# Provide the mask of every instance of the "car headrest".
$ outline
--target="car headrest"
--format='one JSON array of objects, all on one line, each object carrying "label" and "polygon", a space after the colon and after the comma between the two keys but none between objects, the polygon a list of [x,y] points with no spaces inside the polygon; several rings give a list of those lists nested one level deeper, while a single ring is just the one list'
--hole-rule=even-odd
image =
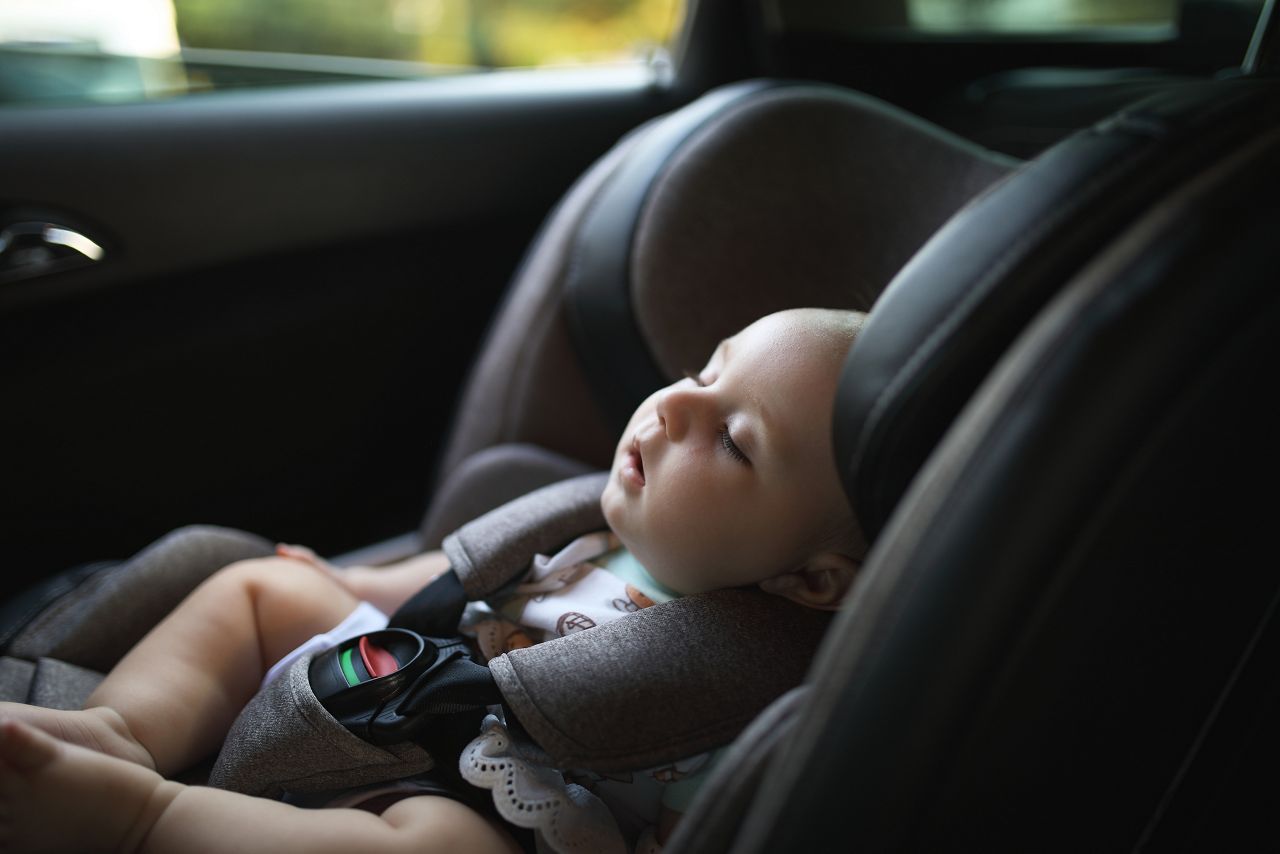
[{"label": "car headrest", "polygon": [[1263,82],[1234,80],[1194,84],[1147,99],[1062,142],[1019,169],[956,215],[926,243],[885,289],[847,359],[838,391],[834,429],[837,458],[847,492],[869,539],[876,536],[934,447],[998,358],[1039,309],[1136,214],[1178,178],[1191,173],[1271,119],[1263,106],[1271,88]]},{"label": "car headrest", "polygon": [[719,88],[642,129],[594,199],[576,232],[568,274],[567,309],[575,345],[593,390],[618,431],[642,399],[686,370],[700,368],[717,342],[763,315],[786,308],[811,305],[866,310],[905,261],[955,210],[1016,164],[876,99],[829,85],[756,80]]},{"label": "car headrest", "polygon": [[1280,578],[1274,568],[1274,501],[1267,498],[1280,475],[1278,411],[1267,405],[1280,359],[1280,292],[1275,288],[1280,220],[1280,88],[1276,84],[1252,134],[1164,186],[1035,317],[992,370],[909,489],[872,552],[855,595],[823,643],[804,720],[762,774],[762,794],[749,805],[736,852],[815,850],[832,838],[857,851],[1004,850],[1238,850],[1275,837],[1274,822],[1256,793],[1278,757],[1275,727],[1280,650]]},{"label": "car headrest", "polygon": [[[924,241],[966,202],[1017,164],[876,99],[830,85],[757,80],[714,89],[679,110],[656,117],[628,133],[579,178],[548,218],[527,254],[477,356],[440,462],[438,497],[467,492],[472,507],[488,510],[515,496],[500,466],[471,467],[467,461],[491,447],[524,443],[598,468],[608,466],[620,432],[637,405],[651,392],[703,364],[720,340],[770,311],[809,305],[865,310]],[[437,497],[423,522],[423,543],[437,545],[459,518]],[[544,484],[564,475],[560,466],[537,466]]]}]

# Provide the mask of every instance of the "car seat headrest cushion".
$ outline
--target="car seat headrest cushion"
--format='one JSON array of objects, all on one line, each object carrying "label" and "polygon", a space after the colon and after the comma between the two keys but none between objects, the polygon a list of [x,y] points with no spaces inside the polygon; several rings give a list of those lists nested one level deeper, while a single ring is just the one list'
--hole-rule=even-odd
[{"label": "car seat headrest cushion", "polygon": [[1014,164],[876,99],[833,87],[800,85],[767,90],[725,107],[703,125],[672,156],[652,188],[634,236],[630,291],[637,323],[663,374],[670,377],[701,367],[715,343],[762,316],[786,308],[806,305],[867,311],[896,272],[954,211]]},{"label": "car seat headrest cushion", "polygon": [[832,86],[757,80],[727,86],[656,122],[638,139],[585,216],[573,246],[569,272],[567,309],[576,345],[594,388],[617,429],[621,429],[639,401],[686,370],[701,366],[716,343],[766,313],[802,304],[867,310],[889,278],[942,222],[971,196],[1013,166],[1013,162],[874,99]]},{"label": "car seat headrest cushion", "polygon": [[613,426],[620,432],[638,403],[669,380],[654,361],[648,345],[637,326],[631,305],[630,282],[634,231],[652,186],[671,156],[695,130],[727,105],[744,98],[770,85],[761,81],[751,81],[722,88],[658,122],[653,122],[631,145],[631,150],[593,200],[581,222],[569,256],[566,309],[571,332],[594,390]]},{"label": "car seat headrest cushion", "polygon": [[1002,353],[1031,318],[1133,213],[1161,193],[1176,176],[1198,167],[1209,156],[1270,116],[1261,106],[1267,94],[1257,84],[1223,81],[1178,89],[1147,100],[1089,130],[1067,139],[996,185],[948,222],[887,286],[847,359],[837,395],[835,426],[836,453],[846,490],[869,537],[874,538],[947,428]]}]

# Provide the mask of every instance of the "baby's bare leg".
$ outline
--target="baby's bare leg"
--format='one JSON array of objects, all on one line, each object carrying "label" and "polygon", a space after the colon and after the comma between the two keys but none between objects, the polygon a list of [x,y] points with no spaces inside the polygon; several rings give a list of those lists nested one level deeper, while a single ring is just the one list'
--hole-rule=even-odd
[{"label": "baby's bare leg", "polygon": [[293,560],[269,558],[232,564],[204,582],[124,657],[87,701],[86,708],[106,707],[120,713],[135,739],[148,750],[157,770],[168,777],[201,759],[217,748],[239,711],[256,692],[268,667],[310,636],[333,628],[357,606],[356,598],[333,579]]},{"label": "baby's bare leg", "polygon": [[59,711],[15,704],[0,704],[0,717],[20,719],[60,739],[154,768],[167,776],[183,770],[215,750],[241,708],[253,696],[269,666],[312,635],[332,629],[358,605],[356,598],[334,579],[300,562],[270,558],[233,564],[205,581],[125,656],[87,700],[85,712]]},{"label": "baby's bare leg", "polygon": [[0,850],[31,852],[101,851],[135,850],[165,808],[164,780],[153,770],[65,742],[15,720],[0,721]]},{"label": "baby's bare leg", "polygon": [[152,770],[57,740],[17,721],[0,722],[0,850],[31,852],[102,851],[156,851],[257,852],[306,851],[315,854],[369,850],[425,854],[464,851],[474,854],[519,854],[510,836],[461,804],[444,798],[421,796],[398,802],[380,816],[352,809],[304,810],[273,801],[205,787],[189,787],[165,780]]}]

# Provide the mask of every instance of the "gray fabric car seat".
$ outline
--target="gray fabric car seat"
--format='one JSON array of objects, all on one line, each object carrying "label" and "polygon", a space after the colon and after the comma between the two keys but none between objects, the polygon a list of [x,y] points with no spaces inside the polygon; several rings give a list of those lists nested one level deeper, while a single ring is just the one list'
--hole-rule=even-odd
[{"label": "gray fabric car seat", "polygon": [[[1275,408],[1261,405],[1279,369],[1276,225],[1280,222],[1280,88],[1272,81],[1234,81],[1197,86],[1143,103],[1055,148],[950,222],[887,289],[847,361],[837,408],[837,446],[852,501],[886,518],[852,599],[828,634],[806,684],[778,700],[739,740],[682,825],[667,852],[1022,850],[1238,850],[1274,847],[1275,760],[1280,589],[1266,496],[1280,474]],[[976,375],[981,383],[931,454],[920,471],[893,473],[920,422],[936,430],[952,384]],[[1001,228],[1011,220],[1031,225],[1000,244]],[[1011,343],[992,360],[985,354],[997,333]],[[1065,222],[1051,245],[1041,240],[1060,216]],[[899,488],[906,497],[877,506]]]},{"label": "gray fabric car seat", "polygon": [[848,415],[835,425],[847,489],[868,537],[875,538],[910,482],[972,392],[1031,317],[1121,229],[1177,181],[1185,179],[1274,121],[1269,86],[1248,81],[1193,84],[1149,98],[1074,136],[1027,163],[1015,180],[1003,182],[945,225],[887,287],[845,370],[852,380],[841,385],[839,408]]},{"label": "gray fabric car seat", "polygon": [[[540,486],[608,465],[622,422],[650,390],[703,363],[717,341],[765,313],[788,306],[816,304],[866,309],[912,252],[955,211],[1017,165],[873,98],[828,85],[753,80],[714,90],[681,110],[652,121],[631,133],[581,178],[551,215],[523,264],[465,390],[423,531],[422,546],[437,547],[444,536],[482,513]],[[154,620],[142,613],[137,632],[114,632],[111,644],[94,643],[101,631],[75,629],[99,619],[110,626],[119,565],[57,578],[6,612],[3,642],[8,647],[15,626],[26,626],[0,667],[11,669],[9,699],[23,699],[34,679],[31,663],[42,660],[51,673],[57,660],[95,671],[106,670]],[[160,553],[180,568],[152,610],[159,614],[220,565],[269,552],[269,544],[251,537],[228,544],[228,532],[196,526],[169,537]],[[72,704],[89,692],[94,680],[84,677],[61,702]],[[61,596],[57,606],[28,621]]]},{"label": "gray fabric car seat", "polygon": [[[930,387],[925,383],[915,381],[915,369],[923,362],[926,367],[932,364],[947,366],[951,364],[945,357],[949,352],[953,357],[963,356],[967,351],[963,348],[971,342],[965,337],[949,339],[948,347],[936,351],[927,345],[936,340],[936,331],[940,329],[952,333],[958,328],[965,328],[974,333],[975,340],[984,341],[987,329],[979,324],[975,327],[979,320],[978,316],[968,317],[959,313],[970,307],[976,299],[989,297],[993,291],[1008,288],[1018,293],[1024,289],[1047,278],[1053,283],[1046,287],[1035,297],[1038,301],[1032,308],[1004,313],[996,312],[995,316],[1005,319],[996,332],[1005,336],[1004,341],[1011,341],[1020,330],[1023,318],[1029,319],[1064,286],[1073,282],[1073,276],[1079,272],[1080,267],[1093,258],[1102,247],[1110,242],[1111,233],[1104,228],[1094,231],[1095,241],[1082,247],[1070,262],[1064,262],[1060,265],[1048,264],[1043,267],[1037,267],[1032,263],[1038,257],[1036,253],[1024,252],[1027,242],[1052,258],[1056,258],[1050,238],[1056,235],[1064,239],[1069,238],[1073,229],[1063,229],[1057,232],[1050,227],[1037,227],[1030,230],[1030,241],[1023,240],[1024,234],[1015,235],[1011,245],[986,246],[989,251],[984,260],[993,263],[993,273],[985,273],[975,280],[961,275],[954,277],[947,274],[957,271],[962,274],[967,270],[986,270],[981,253],[976,253],[973,260],[956,266],[955,271],[938,268],[939,280],[948,284],[942,290],[947,298],[938,303],[927,298],[931,291],[922,284],[917,286],[923,289],[918,294],[931,308],[932,314],[925,313],[933,318],[933,325],[923,326],[923,333],[913,338],[909,335],[901,336],[887,336],[883,339],[899,346],[898,352],[903,355],[889,372],[880,392],[868,396],[861,390],[851,398],[845,397],[845,401],[852,399],[857,417],[866,419],[872,425],[873,433],[876,425],[886,423],[876,420],[889,404],[900,407],[905,411],[920,412],[923,408],[930,417],[926,419],[931,429],[937,430],[939,436],[950,422],[946,414],[949,406],[940,405],[936,409],[926,405],[934,400],[935,396],[922,392]],[[1136,176],[1130,180],[1117,178],[1113,183],[1105,183],[1111,194],[1104,194],[1106,202],[1118,205],[1130,204],[1128,217],[1133,217],[1145,210],[1165,191],[1170,183],[1174,183],[1196,172],[1203,164],[1203,160],[1195,164],[1177,158],[1188,149],[1194,150],[1213,158],[1220,157],[1224,151],[1232,149],[1241,140],[1257,133],[1259,125],[1273,120],[1267,117],[1276,115],[1274,110],[1263,110],[1263,118],[1251,124],[1254,108],[1269,105],[1266,100],[1256,95],[1241,95],[1242,92],[1256,92],[1256,87],[1252,89],[1242,84],[1240,88],[1223,88],[1196,102],[1186,109],[1190,111],[1190,117],[1185,113],[1170,107],[1170,116],[1163,118],[1159,110],[1152,113],[1158,120],[1151,124],[1143,123],[1140,110],[1119,121],[1100,128],[1094,133],[1104,137],[1112,133],[1116,134],[1118,148],[1107,150],[1118,151],[1114,160],[1101,156],[1095,172],[1086,170],[1083,176],[1091,181],[1115,175],[1116,162],[1123,164],[1139,164],[1127,175]],[[788,696],[766,714],[765,720],[778,725],[755,728],[762,739],[768,739],[771,744],[777,745],[776,752],[769,750],[764,751],[764,756],[768,758],[768,762],[757,761],[758,775],[749,779],[756,780],[764,779],[769,783],[758,792],[746,787],[740,787],[736,790],[740,796],[734,802],[754,810],[754,814],[767,817],[788,816],[787,821],[772,825],[767,823],[753,828],[761,839],[774,839],[768,835],[775,832],[772,827],[784,828],[777,833],[795,832],[803,835],[809,833],[805,839],[816,847],[821,847],[822,837],[815,837],[812,832],[796,826],[791,820],[793,802],[777,782],[770,780],[769,774],[776,774],[779,780],[785,779],[795,792],[801,789],[796,783],[797,779],[804,779],[803,768],[795,763],[803,761],[795,757],[803,757],[806,762],[812,762],[812,767],[821,767],[825,784],[832,786],[836,785],[837,773],[848,768],[839,764],[834,757],[846,758],[857,757],[857,753],[831,751],[830,755],[821,756],[822,746],[832,743],[838,743],[841,729],[840,704],[848,696],[835,689],[827,689],[830,694],[824,694],[819,690],[811,689],[801,703],[794,694]],[[915,307],[910,297],[911,293],[902,282],[930,283],[932,279],[918,272],[929,269],[930,262],[929,257],[946,259],[947,242],[951,240],[953,250],[959,251],[968,245],[964,237],[980,234],[982,230],[972,226],[962,225],[966,217],[973,215],[975,210],[981,209],[988,212],[980,215],[988,218],[988,224],[993,224],[999,220],[1001,215],[1024,215],[1025,209],[1008,201],[1021,202],[1029,200],[1028,204],[1042,199],[1040,193],[1056,187],[1062,201],[1069,201],[1080,189],[1091,190],[1092,184],[1079,185],[1082,173],[1068,169],[1063,174],[1046,167],[1039,171],[1029,168],[1012,180],[994,190],[964,213],[941,235],[935,239],[920,257],[925,259],[914,264],[900,276],[883,300],[878,304],[868,331],[874,330],[877,324],[886,329],[891,329],[894,322],[905,322],[915,317],[912,311]],[[868,571],[867,580],[862,586],[859,596],[842,622],[845,632],[851,632],[856,642],[854,648],[861,651],[854,662],[856,666],[874,670],[877,657],[866,652],[868,643],[875,644],[880,636],[873,631],[876,626],[897,627],[900,612],[895,609],[898,604],[891,596],[876,594],[875,579],[887,577],[886,573],[896,579],[890,570],[878,569],[875,562]],[[935,529],[941,531],[952,530],[951,526],[942,523],[948,518],[921,514],[925,512],[917,508],[922,505],[927,509],[936,507],[937,493],[918,486],[907,507],[898,512],[916,521],[897,523],[885,532],[876,553],[875,561],[888,562],[892,555],[898,554],[907,535],[902,532],[902,528],[922,537]],[[880,469],[866,463],[872,457],[865,453],[852,454],[847,443],[844,448],[845,459],[850,460],[851,491],[856,502],[862,489],[861,482],[863,478],[872,478],[874,483]],[[914,707],[908,705],[901,707],[890,707],[888,717],[901,717],[901,726],[912,734],[917,734],[919,730],[910,730],[912,726],[920,727],[920,716],[924,717],[926,724],[945,712],[934,713],[929,705],[922,705],[920,715],[913,715],[909,713]],[[874,704],[880,702],[879,697],[894,695],[877,693],[865,702],[873,703],[864,713],[867,718],[878,725],[891,727],[900,723],[896,720],[884,721],[886,706]],[[1213,133],[1187,133],[1179,135],[1178,129],[1181,121],[1194,122],[1198,116],[1201,121],[1211,122],[1214,127],[1221,125],[1224,129],[1221,134]],[[828,655],[837,659],[848,653],[845,648],[851,636],[847,634],[842,634],[828,643]],[[507,355],[508,365],[517,364],[522,368],[528,367],[534,377],[545,368],[545,363],[541,369],[537,367],[539,356],[534,348],[528,365],[511,354]],[[857,345],[851,357],[851,365],[855,360],[867,358],[867,353],[879,353],[879,345],[874,346],[866,341],[876,340],[869,338]],[[719,336],[740,326],[752,317],[775,306],[767,306],[761,309],[753,309],[750,314],[740,322],[735,321],[722,331],[710,333],[708,340],[713,341]],[[1043,277],[1034,275],[1018,276],[1004,276],[1009,270],[1022,270],[1029,264],[1042,271],[1049,270],[1054,274]],[[519,385],[513,377],[507,390],[515,389],[518,394],[533,394],[534,384]],[[856,628],[849,629],[854,612],[865,616],[868,612],[876,617],[876,621],[866,620],[867,627],[862,623],[852,623]],[[909,824],[914,814],[902,819],[902,814],[891,809],[885,809],[886,821],[901,819],[904,824]],[[563,313],[552,311],[549,316],[558,317],[566,331],[571,323],[567,318],[573,309],[564,308]],[[934,781],[926,775],[919,775],[910,779],[915,783],[926,788],[933,785]],[[535,396],[540,405],[548,402],[541,392],[553,395],[551,399],[555,400],[556,389],[544,389]],[[876,669],[874,675],[889,680],[891,689],[894,685],[896,670],[884,674]],[[969,378],[975,378],[974,385],[982,378],[983,371],[972,367],[967,359],[960,360],[974,371]],[[851,433],[844,431],[846,436],[851,435],[855,437],[855,446],[863,440],[865,429],[860,428]],[[892,757],[882,748],[880,767],[893,764]],[[869,383],[875,376],[874,372],[856,372],[857,382],[862,382],[865,376]],[[1072,157],[1052,153],[1048,162],[1055,162],[1051,157],[1056,156],[1069,165],[1077,161]],[[771,850],[792,850],[792,846],[785,839]],[[486,367],[483,361],[477,372],[477,383],[484,380]],[[555,424],[556,413],[545,414],[544,425]],[[1071,144],[1091,144],[1090,137],[1084,134]],[[806,297],[802,302],[823,302],[833,305],[833,300]],[[1168,161],[1179,165],[1171,171],[1159,172],[1167,165],[1165,157],[1172,158]],[[1118,216],[1110,222],[1116,227],[1123,227],[1127,220]],[[1073,215],[1082,218],[1077,222],[1086,222],[1088,211],[1073,211]],[[892,739],[885,742],[903,745],[900,732],[892,731],[888,735],[899,737],[895,743]],[[1017,425],[1019,413],[1014,405],[1009,419]],[[701,321],[711,325],[720,322],[718,318],[707,316]],[[943,699],[956,703],[969,698],[967,694],[956,700],[947,694]],[[476,458],[475,452],[460,455],[459,460],[472,460]],[[1055,221],[1056,211],[1050,209],[1047,215],[1050,226]],[[938,690],[947,688],[950,684],[946,678],[937,679],[941,686]],[[874,788],[874,780],[867,778],[859,778],[864,780],[864,787]],[[495,444],[483,445],[495,454],[501,446]],[[979,626],[977,641],[989,640]],[[1167,148],[1159,148],[1162,140],[1175,139]],[[703,826],[699,821],[690,821],[687,826],[694,829]],[[952,317],[964,317],[974,323],[961,324]],[[501,338],[502,320],[500,320],[494,336]],[[545,297],[546,286],[542,285],[534,291]],[[924,500],[915,496],[922,490],[930,497]],[[544,357],[554,361],[555,347],[547,344],[553,355]],[[931,483],[932,474],[926,473],[926,477],[921,479],[924,483]],[[1002,565],[1002,569],[1007,570],[1012,577],[1018,574],[1009,567]],[[578,377],[584,387],[590,381],[583,375]],[[540,465],[535,452],[532,467],[536,469]],[[818,668],[820,688],[822,670],[830,660]],[[1206,138],[1210,141],[1209,148],[1199,147]],[[531,439],[538,438],[533,434],[521,434],[522,438]],[[634,294],[631,299],[625,300],[623,305],[634,305]],[[997,197],[1006,200],[1002,205],[991,201]],[[919,798],[919,793],[914,790],[908,790],[907,794]],[[1024,189],[1029,186],[1041,186],[1041,191]],[[953,382],[941,384],[949,391],[953,386]],[[863,640],[862,632],[869,632],[870,640]],[[738,752],[739,758],[746,753],[759,753],[747,750]],[[996,499],[1000,499],[1000,488],[991,490],[996,494]],[[562,303],[553,299],[549,304],[557,307]],[[962,645],[957,650],[958,655],[968,649]],[[500,369],[494,369],[499,379],[504,374]],[[607,418],[603,413],[598,413],[602,424]],[[566,435],[572,434],[572,423],[566,429]],[[741,769],[741,765],[730,764],[725,767]],[[1221,101],[1228,104],[1227,109],[1217,106]],[[637,145],[637,135],[627,145]],[[512,299],[514,304],[520,292],[518,288]],[[612,438],[604,450],[605,454],[612,446]],[[830,827],[814,822],[811,827]],[[991,356],[988,363],[994,362],[998,352]],[[698,847],[690,850],[714,850],[710,848]],[[1153,178],[1151,174],[1165,176],[1160,180]],[[1158,154],[1146,155],[1153,150],[1164,152]],[[978,347],[977,352],[988,352],[984,347]],[[1021,364],[1021,358],[1015,358],[1013,364]],[[708,821],[705,826],[713,827],[716,823]],[[912,419],[906,424],[914,425],[918,420]],[[635,389],[642,394],[639,381]],[[1012,300],[1015,305],[1023,305],[1019,300]],[[815,694],[821,703],[812,702]],[[834,695],[838,700],[823,699]],[[910,324],[905,328],[920,330]],[[1003,251],[1011,252],[1009,256],[1002,256]],[[1075,293],[1069,286],[1066,294]],[[1057,343],[1058,338],[1052,338],[1050,343]],[[936,640],[936,636],[930,635],[928,640]],[[507,312],[515,311],[509,304]],[[769,818],[762,818],[758,821],[768,822]],[[824,803],[815,797],[814,803]],[[739,812],[736,816],[740,819],[744,812]],[[807,794],[813,795],[812,790],[806,789]],[[936,399],[945,401],[946,395]],[[802,736],[808,732],[807,742]],[[902,827],[897,827],[896,832],[902,832]],[[1138,139],[1136,146],[1129,144]],[[672,349],[670,353],[676,353],[679,349]],[[929,683],[928,687],[933,690],[933,683]],[[1027,182],[1043,182],[1040,184],[1031,184]],[[893,479],[889,477],[888,482],[893,484]],[[977,331],[982,331],[984,335],[978,335]],[[637,369],[635,375],[643,373]],[[510,400],[499,395],[499,399]],[[991,342],[986,342],[985,346],[989,347]],[[636,328],[644,328],[639,323]],[[709,344],[701,350],[709,349]],[[891,586],[891,591],[899,589]],[[701,803],[708,802],[705,797]],[[928,627],[927,621],[921,622]],[[868,419],[868,415],[877,417]],[[1243,117],[1250,117],[1248,122]],[[1083,138],[1087,143],[1080,143]],[[909,482],[909,475],[904,479]],[[901,487],[906,489],[906,482]],[[964,515],[957,513],[957,518]],[[1158,146],[1153,149],[1149,145]],[[678,366],[679,362],[671,362]],[[832,739],[831,743],[824,739]],[[1064,174],[1069,180],[1063,179]]]},{"label": "gray fabric car seat", "polygon": [[703,363],[718,341],[770,311],[807,304],[866,310],[912,253],[959,208],[1018,164],[1012,159],[987,151],[876,99],[828,85],[749,80],[721,88],[632,132],[583,176],[551,215],[522,265],[465,389],[422,533],[428,548],[475,515],[543,483],[607,465],[626,418],[648,393]]}]

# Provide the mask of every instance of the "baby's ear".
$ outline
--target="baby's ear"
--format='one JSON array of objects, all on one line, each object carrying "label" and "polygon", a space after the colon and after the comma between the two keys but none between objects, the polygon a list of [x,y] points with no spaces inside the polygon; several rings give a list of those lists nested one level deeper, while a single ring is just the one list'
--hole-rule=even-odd
[{"label": "baby's ear", "polygon": [[802,568],[763,580],[758,585],[766,592],[781,596],[806,606],[826,610],[837,610],[841,604],[860,568],[860,563],[841,554],[826,552],[815,556]]}]

